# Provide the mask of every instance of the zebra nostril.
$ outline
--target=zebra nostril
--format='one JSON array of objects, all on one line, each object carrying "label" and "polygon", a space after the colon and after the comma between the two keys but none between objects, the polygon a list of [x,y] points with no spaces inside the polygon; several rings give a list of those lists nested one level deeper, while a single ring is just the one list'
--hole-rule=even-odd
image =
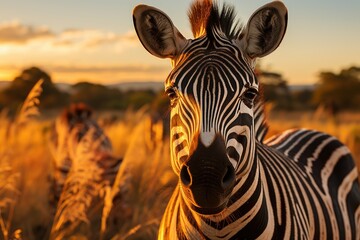
[{"label": "zebra nostril", "polygon": [[183,185],[188,187],[189,186],[191,185],[191,178],[188,167],[187,166],[183,166],[180,173],[180,178]]},{"label": "zebra nostril", "polygon": [[224,175],[221,183],[224,190],[226,190],[233,186],[233,185],[235,181],[235,172],[233,167],[229,165],[228,167],[227,165],[226,171]]}]

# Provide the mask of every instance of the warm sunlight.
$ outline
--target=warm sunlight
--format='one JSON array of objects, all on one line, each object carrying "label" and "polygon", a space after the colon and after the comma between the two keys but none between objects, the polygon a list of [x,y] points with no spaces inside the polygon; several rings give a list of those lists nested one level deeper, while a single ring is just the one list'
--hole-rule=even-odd
[{"label": "warm sunlight", "polygon": [[1,45],[0,43],[0,54],[5,54],[10,53],[12,49],[11,50],[11,46],[7,45]]},{"label": "warm sunlight", "polygon": [[58,1],[40,0],[34,1],[12,0],[1,2],[0,19],[0,240],[121,240],[282,239],[353,239],[360,239],[360,0],[256,0],[148,0]]},{"label": "warm sunlight", "polygon": [[57,67],[55,71],[51,71],[52,67],[49,71],[54,73],[52,75],[53,79],[61,79],[63,83],[67,83],[71,84],[75,81],[86,81],[94,83],[108,84],[112,84],[124,82],[143,82],[150,81],[152,82],[157,81],[160,79],[166,79],[167,75],[171,68],[170,66],[161,66],[143,67],[141,65],[137,66],[116,66],[98,67],[92,66],[90,69],[89,67],[81,68],[73,67],[75,68]]},{"label": "warm sunlight", "polygon": [[18,74],[17,70],[4,70],[0,68],[0,79],[3,79],[7,81],[7,80],[9,81],[13,79],[16,75],[17,74]]},{"label": "warm sunlight", "polygon": [[[140,81],[163,81],[166,74],[152,71],[141,71],[137,76],[135,72],[130,74],[125,70],[118,70],[105,73],[101,71],[90,71],[92,67],[98,65],[106,66],[147,64],[155,66],[170,64],[167,60],[152,59],[142,48],[132,27],[131,11],[138,1],[132,2],[123,2],[108,4],[93,3],[87,6],[77,3],[66,2],[61,7],[56,4],[25,3],[24,10],[16,14],[17,5],[13,3],[6,3],[3,9],[8,9],[0,15],[0,65],[10,65],[17,66],[18,72],[27,67],[34,65],[50,70],[55,82],[75,82],[81,79],[106,83],[129,80]],[[291,85],[313,84],[317,82],[319,71],[336,71],[359,63],[360,50],[357,46],[360,38],[360,33],[350,29],[359,29],[359,16],[355,9],[359,9],[358,2],[336,2],[324,3],[327,7],[325,12],[322,3],[310,4],[306,2],[296,2],[284,1],[289,10],[289,18],[288,29],[282,44],[276,52],[261,61],[265,69],[276,72],[281,73]],[[170,4],[160,1],[147,2],[159,7],[172,16],[174,23],[187,38],[192,38],[186,13],[191,0]],[[236,6],[243,23],[260,4],[249,0],[240,2],[229,1]],[[74,78],[48,66],[75,65],[84,65],[89,71],[83,71],[75,72]],[[59,7],[68,14],[66,18],[56,18],[54,14]],[[12,80],[9,75],[2,75],[0,81],[7,81]],[[37,9],[37,14],[35,14],[31,9]]]}]

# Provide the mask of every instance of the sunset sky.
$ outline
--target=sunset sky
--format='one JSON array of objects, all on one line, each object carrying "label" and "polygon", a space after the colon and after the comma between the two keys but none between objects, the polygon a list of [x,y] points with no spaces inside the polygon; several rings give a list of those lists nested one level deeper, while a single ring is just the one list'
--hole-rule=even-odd
[{"label": "sunset sky", "polygon": [[[186,13],[191,0],[180,1],[162,0],[136,0],[132,1],[116,0],[60,1],[38,0],[29,1],[19,0],[0,0],[0,80],[12,80],[26,67],[37,66],[48,72],[55,82],[65,82],[72,83],[85,80],[104,84],[109,83],[135,81],[161,81],[165,79],[170,70],[170,60],[154,58],[142,47],[136,36],[132,21],[132,10],[137,4],[142,3],[158,7],[169,15],[179,30],[188,38],[192,37]],[[354,65],[360,65],[360,0],[355,0],[283,0],[289,11],[289,19],[287,33],[280,47],[273,53],[260,61],[263,69],[281,73],[290,84],[310,84],[317,81],[317,76],[320,71],[336,71]],[[239,17],[245,24],[252,12],[269,1],[259,0],[229,0],[225,2],[235,5]]]}]

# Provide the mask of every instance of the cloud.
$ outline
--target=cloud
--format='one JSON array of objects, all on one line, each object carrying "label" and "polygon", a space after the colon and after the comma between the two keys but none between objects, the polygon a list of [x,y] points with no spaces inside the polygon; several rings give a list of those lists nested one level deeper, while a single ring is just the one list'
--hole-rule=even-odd
[{"label": "cloud", "polygon": [[0,70],[4,71],[17,70],[19,69],[19,67],[13,64],[0,64]]},{"label": "cloud", "polygon": [[0,23],[0,44],[25,44],[32,40],[37,39],[37,40],[46,38],[50,38],[54,37],[54,34],[46,27],[37,27],[28,25],[24,25],[17,21],[11,21],[13,22],[8,22]]},{"label": "cloud", "polygon": [[[123,64],[110,66],[106,65],[107,66],[87,65],[73,65],[65,66],[67,65],[50,64],[46,64],[45,69],[51,72],[66,73],[90,73],[113,72],[131,72],[136,73],[140,72],[145,73],[167,72],[170,70],[168,65],[142,65],[141,64],[137,65],[125,65]],[[30,66],[26,65],[4,64],[0,64],[0,70],[16,70],[21,71],[19,70],[27,68]],[[42,68],[41,63],[39,68]]]},{"label": "cloud", "polygon": [[170,66],[166,65],[148,64],[150,65],[135,65],[137,64],[129,65],[125,64],[111,65],[105,65],[101,66],[97,65],[63,65],[54,63],[50,64],[15,64],[0,64],[0,80],[12,81],[17,76],[25,69],[35,66],[38,67],[48,73],[52,78],[54,82],[59,82],[74,83],[80,81],[84,81],[104,83],[110,83],[138,81],[160,81],[166,78],[167,75],[170,70]]},{"label": "cloud", "polygon": [[96,29],[69,29],[56,33],[47,27],[26,25],[16,21],[6,22],[0,23],[0,45],[32,46],[36,46],[39,50],[43,49],[47,51],[52,49],[55,50],[72,50],[77,49],[88,50],[92,50],[105,47],[113,47],[116,49],[121,49],[125,47],[131,46],[137,42],[135,31],[131,31],[121,34],[109,31],[104,31]]},{"label": "cloud", "polygon": [[91,73],[114,72],[120,72],[141,73],[156,73],[160,72],[169,71],[169,67],[168,66],[158,65],[128,65],[106,66],[63,66],[58,65],[54,66],[48,66],[47,68],[51,71],[61,73]]},{"label": "cloud", "polygon": [[129,32],[122,34],[117,34],[113,32],[105,32],[100,30],[82,29],[69,29],[71,30],[66,30],[60,33],[54,40],[54,45],[58,46],[79,47],[87,49],[92,49],[111,45],[124,44],[130,45],[137,41],[136,35],[134,31]]}]

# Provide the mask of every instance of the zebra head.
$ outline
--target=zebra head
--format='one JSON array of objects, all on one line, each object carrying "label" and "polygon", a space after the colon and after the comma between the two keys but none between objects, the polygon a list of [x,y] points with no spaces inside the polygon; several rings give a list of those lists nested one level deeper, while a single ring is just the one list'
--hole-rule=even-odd
[{"label": "zebra head", "polygon": [[189,12],[189,17],[195,39],[186,39],[174,25],[169,17],[162,11],[153,7],[142,5],[137,6],[133,13],[134,25],[138,36],[145,49],[157,57],[170,59],[172,63],[172,69],[165,83],[165,89],[171,101],[170,143],[173,169],[179,177],[181,193],[190,208],[201,214],[215,214],[221,212],[227,205],[235,185],[240,183],[242,178],[246,178],[255,160],[255,138],[253,112],[254,99],[257,98],[259,85],[254,73],[255,59],[267,55],[277,48],[285,33],[287,22],[287,11],[282,2],[274,2],[267,4],[260,8],[252,15],[244,28],[236,21],[233,7],[225,5],[221,8],[208,0],[194,2]]}]

